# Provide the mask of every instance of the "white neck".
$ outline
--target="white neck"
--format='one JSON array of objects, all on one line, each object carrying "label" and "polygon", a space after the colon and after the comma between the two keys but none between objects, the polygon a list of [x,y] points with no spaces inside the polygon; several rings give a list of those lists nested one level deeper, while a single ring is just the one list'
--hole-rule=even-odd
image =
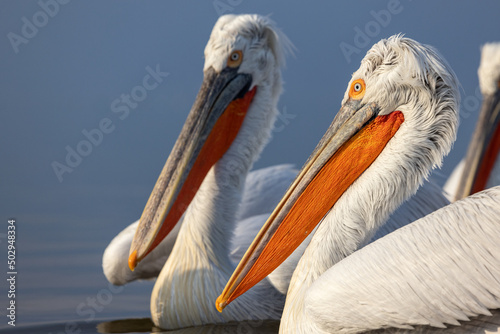
[{"label": "white neck", "polygon": [[224,287],[235,267],[229,258],[231,240],[233,236],[237,211],[241,198],[246,177],[253,163],[270,137],[272,125],[277,114],[276,104],[278,98],[271,95],[271,89],[259,86],[237,137],[223,157],[211,168],[187,210],[174,247],[156,282],[152,295],[151,308],[153,321],[162,328],[171,329],[213,323],[254,319],[267,319],[278,318],[281,313],[283,298],[276,298],[281,304],[278,308],[268,299],[270,285],[264,283],[265,291],[261,288],[248,296],[235,302],[221,314],[215,309],[215,300]]},{"label": "white neck", "polygon": [[[379,156],[344,193],[320,224],[303,256],[296,267],[290,285],[280,327],[280,333],[318,333],[322,332],[308,318],[304,308],[307,291],[317,278],[338,262],[366,244],[372,237],[379,227],[385,223],[392,212],[402,203],[415,193],[429,173],[433,166],[440,164],[441,157],[437,155],[427,155],[422,152],[429,152],[429,144],[433,142],[425,139],[430,137],[422,133],[431,130],[415,126],[418,122],[418,118],[412,118],[405,113],[405,120],[396,134],[388,143]],[[409,149],[407,143],[411,142],[414,149]]]},{"label": "white neck", "polygon": [[272,90],[264,85],[259,86],[238,135],[226,153],[211,169],[207,175],[186,212],[185,218],[178,237],[177,248],[182,250],[189,245],[195,245],[196,249],[191,251],[200,251],[203,255],[202,261],[209,260],[218,267],[230,270],[230,274],[234,268],[229,258],[230,244],[235,226],[237,212],[240,204],[246,177],[253,164],[270,138],[272,126],[277,115],[277,98],[273,98]]}]

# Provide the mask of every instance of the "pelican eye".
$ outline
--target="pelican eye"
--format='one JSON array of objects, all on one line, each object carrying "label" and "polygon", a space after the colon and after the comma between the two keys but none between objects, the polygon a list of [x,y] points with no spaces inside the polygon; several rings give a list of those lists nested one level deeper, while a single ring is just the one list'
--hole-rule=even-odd
[{"label": "pelican eye", "polygon": [[228,66],[231,67],[238,67],[241,63],[243,59],[243,55],[242,51],[238,50],[237,51],[233,51],[228,58],[227,63]]},{"label": "pelican eye", "polygon": [[361,99],[364,95],[366,87],[363,79],[358,79],[354,81],[353,81],[349,90],[349,97],[353,99]]}]

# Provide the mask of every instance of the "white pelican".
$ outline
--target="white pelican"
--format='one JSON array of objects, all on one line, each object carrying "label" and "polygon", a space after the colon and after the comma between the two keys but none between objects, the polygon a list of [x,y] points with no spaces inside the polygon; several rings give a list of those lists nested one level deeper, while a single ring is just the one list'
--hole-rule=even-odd
[{"label": "white pelican", "polygon": [[[156,281],[151,298],[152,321],[160,328],[171,329],[233,321],[280,318],[285,298],[267,280],[261,283],[239,302],[232,312],[222,315],[213,306],[213,301],[235,268],[230,258],[232,250],[228,245],[236,227],[237,215],[248,171],[270,137],[274,121],[278,113],[277,104],[282,88],[280,67],[284,64],[284,52],[292,45],[268,18],[256,15],[227,15],[219,18],[214,27],[205,50],[204,81],[195,102],[144,210],[131,245],[129,262],[131,269],[157,246],[184,214],[175,243]],[[238,224],[251,230],[257,220],[251,217]],[[261,219],[259,228],[266,219]]]},{"label": "white pelican", "polygon": [[216,307],[221,310],[270,272],[294,250],[308,234],[316,230],[292,277],[280,326],[280,333],[350,333],[389,329],[409,329],[416,326],[423,330],[438,328],[441,332],[446,324],[455,325],[479,315],[490,316],[488,309],[500,308],[500,242],[500,188],[496,188],[438,211],[415,223],[376,241],[355,254],[350,255],[365,244],[392,211],[415,191],[433,167],[441,164],[444,155],[448,153],[456,136],[459,102],[458,81],[447,63],[434,49],[398,35],[381,41],[372,47],[351,79],[339,113],[289,189],[244,256],[216,303]]},{"label": "white pelican", "polygon": [[500,148],[500,42],[488,43],[483,46],[481,52],[481,62],[478,70],[478,74],[481,92],[483,96],[483,101],[475,131],[474,132],[465,157],[457,166],[445,185],[444,190],[456,200],[463,198],[471,194],[493,186],[500,185],[500,162],[498,159],[498,155]]}]

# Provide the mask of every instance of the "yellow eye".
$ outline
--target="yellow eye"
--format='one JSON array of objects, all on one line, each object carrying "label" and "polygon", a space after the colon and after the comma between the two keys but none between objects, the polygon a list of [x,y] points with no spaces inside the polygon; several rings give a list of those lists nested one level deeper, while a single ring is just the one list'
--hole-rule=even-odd
[{"label": "yellow eye", "polygon": [[227,63],[228,66],[231,67],[238,67],[241,63],[243,59],[243,55],[242,51],[238,50],[237,51],[233,51],[228,58]]},{"label": "yellow eye", "polygon": [[350,88],[349,93],[349,97],[353,99],[360,99],[364,96],[365,90],[365,83],[363,79],[358,79],[354,81],[353,81]]}]

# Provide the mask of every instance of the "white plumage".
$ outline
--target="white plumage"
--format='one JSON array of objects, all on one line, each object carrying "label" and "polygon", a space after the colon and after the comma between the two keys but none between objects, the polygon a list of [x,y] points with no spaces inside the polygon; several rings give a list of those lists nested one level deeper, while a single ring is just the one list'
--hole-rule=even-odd
[{"label": "white plumage", "polygon": [[102,265],[104,274],[109,282],[115,285],[123,285],[136,280],[156,278],[164,265],[174,245],[180,226],[181,221],[154,250],[141,262],[137,266],[132,272],[128,265],[129,252],[132,241],[140,221],[138,220],[128,226],[112,239],[110,243],[106,248],[103,254]]},{"label": "white plumage", "polygon": [[[319,224],[292,277],[280,326],[280,333],[321,333],[396,332],[416,327],[420,332],[443,331],[446,324],[455,325],[482,314],[469,328],[498,330],[499,320],[490,318],[498,315],[499,311],[488,310],[500,308],[500,188],[495,188],[449,206],[374,242],[356,252],[368,242],[393,210],[418,188],[433,167],[440,165],[444,155],[448,153],[454,140],[458,123],[459,100],[458,81],[446,61],[432,48],[398,35],[375,44],[363,60],[360,69],[354,73],[341,110],[294,183],[296,188],[288,191],[283,202],[273,213],[243,259],[216,304],[221,309],[255,282],[253,278],[265,264],[259,260],[264,254],[282,251],[271,247],[290,234],[292,229],[300,229],[312,209],[298,207],[299,200],[311,182],[310,172],[318,166],[322,169],[348,145],[360,150],[356,144],[357,132],[351,129],[359,114],[374,103],[378,112],[375,120],[382,115],[394,115],[394,111],[401,111],[405,119],[375,159],[343,192]],[[344,160],[335,173],[349,176],[351,163]],[[295,210],[305,210],[293,223],[286,218]],[[364,94],[356,100],[354,91],[361,91],[360,80],[367,85]],[[373,117],[367,112],[365,127],[372,126]],[[448,327],[449,332],[463,332],[464,327]],[[353,156],[352,168],[356,171],[357,159]],[[337,185],[332,183],[330,190],[334,192]],[[355,133],[344,138],[343,133]]]},{"label": "white plumage", "polygon": [[[234,268],[231,257],[240,256],[248,244],[250,233],[256,233],[255,223],[260,223],[248,215],[259,213],[253,209],[259,205],[260,214],[272,209],[271,193],[257,199],[258,192],[243,192],[248,172],[270,137],[274,121],[278,113],[277,103],[282,90],[280,68],[284,63],[284,52],[292,46],[287,39],[268,18],[256,15],[227,15],[219,18],[214,27],[205,51],[205,75],[223,76],[230,72],[235,79],[220,86],[224,92],[237,80],[252,80],[248,87],[243,87],[243,92],[249,92],[256,86],[256,91],[246,112],[244,120],[234,140],[223,155],[208,172],[187,209],[175,243],[169,256],[158,277],[152,293],[151,302],[152,321],[160,328],[171,329],[233,321],[265,319],[279,319],[285,298],[266,280],[225,314],[219,314],[213,305],[213,301]],[[262,185],[262,180],[254,180],[253,187],[266,187],[273,184]],[[291,179],[287,175],[282,179],[272,181],[288,183]],[[235,247],[229,245],[236,228]],[[192,136],[198,135],[191,130],[185,134]],[[281,172],[290,173],[289,167],[285,167]],[[224,97],[214,97],[216,104]],[[238,210],[242,197],[245,204]],[[236,222],[239,218],[240,224],[237,229]],[[236,67],[229,61],[238,63]],[[182,161],[182,157],[172,159]],[[251,220],[250,226],[245,225]]]},{"label": "white plumage", "polygon": [[[253,239],[296,175],[298,171],[290,164],[268,167],[250,172],[246,178],[241,203],[238,209],[234,236],[231,242],[231,259],[234,264],[239,261]],[[103,272],[110,283],[117,285],[123,285],[136,280],[156,278],[160,272],[169,256],[176,240],[182,221],[182,219],[160,244],[142,261],[138,264],[134,271],[129,270],[128,264],[129,250],[139,221],[134,222],[118,234],[107,247],[103,255]],[[281,281],[280,277],[274,277],[278,285]]]},{"label": "white plumage", "polygon": [[478,69],[478,74],[480,87],[482,95],[490,95],[494,94],[499,89],[500,71],[500,42],[494,42],[490,43],[486,43],[481,49],[481,60],[480,65]]},{"label": "white plumage", "polygon": [[[449,204],[450,203],[442,189],[434,182],[431,180],[426,182],[418,189],[417,193],[399,207],[395,212],[391,214],[387,220],[375,233],[369,240],[368,244],[383,237],[388,234],[421,218]],[[292,276],[299,261],[315,233],[311,233],[301,244],[283,263],[267,276],[267,278],[277,290],[286,295],[287,293]],[[261,228],[270,213],[260,217],[260,225],[256,224],[252,226]],[[246,246],[243,253],[238,256],[237,261],[241,259],[253,239],[245,242]],[[257,231],[251,235],[256,236]]]},{"label": "white plumage", "polygon": [[[281,333],[311,333],[310,323],[314,327],[322,320],[308,318],[304,308],[304,300],[309,286],[329,268],[364,245],[397,207],[417,190],[432,168],[440,165],[444,155],[448,153],[456,137],[459,104],[458,81],[450,67],[435,50],[409,39],[396,36],[375,44],[362,61],[360,69],[355,72],[349,86],[356,78],[364,78],[367,87],[362,102],[377,102],[383,115],[399,109],[404,115],[404,122],[377,158],[345,192],[319,226],[292,277],[280,329]],[[343,104],[349,99],[347,92]]]},{"label": "white plumage", "polygon": [[456,194],[459,186],[464,169],[465,160],[463,157],[455,167],[446,181],[446,182],[443,187],[443,189],[445,192],[448,199],[452,202],[454,201],[455,194]]},{"label": "white plumage", "polygon": [[[230,247],[231,251],[230,256],[231,260],[235,265],[239,262],[254,238],[297,174],[297,170],[291,165],[279,165],[251,171],[246,178],[241,204],[237,213],[236,226]],[[104,251],[102,264],[104,273],[108,281],[115,285],[123,285],[138,280],[144,280],[156,278],[159,274],[170,254],[178,234],[182,219],[160,244],[132,271],[128,267],[129,250],[139,221],[132,223],[117,235],[110,243]],[[445,195],[435,182],[430,181],[425,183],[410,200],[404,203],[391,215],[387,221],[376,233],[371,241],[375,240],[432,212],[449,204]],[[292,274],[310,239],[309,237],[287,260],[267,277],[274,287],[283,294],[286,294]]]},{"label": "white plumage", "polygon": [[[248,112],[245,122],[230,149],[208,174],[184,217],[181,229],[180,224],[145,258],[138,265],[133,273],[125,267],[132,235],[137,228],[137,222],[131,225],[112,241],[103,258],[103,268],[109,280],[116,284],[124,284],[135,279],[155,277],[163,266],[163,272],[156,283],[151,302],[153,320],[161,327],[172,328],[235,320],[279,317],[283,298],[278,292],[286,293],[291,275],[307,243],[288,261],[271,273],[268,280],[276,290],[268,289],[251,297],[249,301],[260,299],[267,305],[270,290],[277,300],[257,312],[256,303],[241,301],[242,307],[232,306],[234,313],[221,315],[215,312],[212,302],[214,294],[221,290],[216,287],[225,282],[233,268],[232,262],[238,261],[296,173],[288,166],[279,166],[245,175],[269,136],[276,113],[277,97],[281,91],[281,81],[278,69],[283,59],[283,48],[289,43],[279,31],[270,32],[270,21],[259,16],[223,16],[215,26],[206,49],[206,69],[222,70],[228,54],[236,48],[248,49],[244,56],[248,63],[243,62],[239,70],[251,71],[253,79],[252,86],[257,85],[258,91]],[[397,219],[390,219],[385,230],[381,230],[375,239],[448,203],[439,190],[433,184],[426,184],[413,200],[398,211]],[[253,58],[258,59],[258,69],[252,68],[249,64]],[[241,196],[242,205],[234,212]],[[178,232],[180,239],[172,250]],[[234,230],[234,236],[231,243],[227,242]],[[240,186],[246,176],[245,189]],[[276,62],[273,67],[268,62]],[[267,77],[260,78],[265,72]]]},{"label": "white plumage", "polygon": [[[367,246],[338,263],[320,276],[308,290],[304,302],[307,314],[314,319],[328,319],[328,321],[314,321],[323,331],[329,333],[346,333],[396,327],[407,330],[417,327],[417,333],[443,332],[448,327],[447,331],[469,333],[485,333],[485,329],[496,332],[500,325],[500,311],[491,311],[500,307],[500,186],[477,194],[448,206]],[[483,315],[479,322],[472,318]],[[467,328],[456,328],[462,324]]]}]

